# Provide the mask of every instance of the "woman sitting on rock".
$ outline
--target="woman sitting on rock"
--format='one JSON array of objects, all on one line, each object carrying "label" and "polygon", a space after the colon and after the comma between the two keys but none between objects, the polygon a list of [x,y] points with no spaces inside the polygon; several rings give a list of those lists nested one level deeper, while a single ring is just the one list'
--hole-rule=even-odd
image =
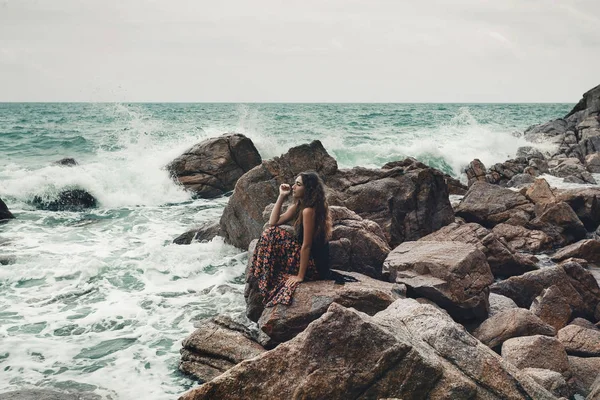
[{"label": "woman sitting on rock", "polygon": [[[328,242],[330,238],[332,225],[323,184],[316,172],[304,172],[297,177],[292,188],[287,184],[280,185],[278,198],[271,213],[269,221],[270,227],[264,231],[256,246],[250,272],[258,281],[259,291],[263,299],[263,304],[268,307],[278,304],[290,304],[293,293],[299,283],[326,277],[328,269]],[[295,202],[280,216],[282,204],[291,191]],[[278,226],[292,220],[294,221],[295,235]]]}]

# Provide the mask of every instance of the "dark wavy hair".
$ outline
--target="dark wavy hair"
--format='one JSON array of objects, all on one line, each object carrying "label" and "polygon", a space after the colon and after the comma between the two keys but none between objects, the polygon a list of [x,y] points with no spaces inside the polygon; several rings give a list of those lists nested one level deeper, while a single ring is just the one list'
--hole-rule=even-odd
[{"label": "dark wavy hair", "polygon": [[324,185],[321,179],[317,173],[313,171],[308,171],[298,174],[302,179],[304,187],[304,196],[296,202],[297,213],[294,225],[296,232],[302,231],[302,213],[303,209],[309,207],[314,208],[315,212],[315,233],[313,238],[313,242],[320,243],[324,243],[329,241],[331,237],[332,224],[328,202],[325,195]]}]

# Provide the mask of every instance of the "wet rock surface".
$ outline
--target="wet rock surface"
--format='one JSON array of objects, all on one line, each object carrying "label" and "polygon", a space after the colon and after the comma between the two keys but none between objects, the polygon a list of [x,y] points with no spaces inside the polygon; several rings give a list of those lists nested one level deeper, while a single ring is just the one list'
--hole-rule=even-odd
[{"label": "wet rock surface", "polygon": [[82,189],[74,189],[72,190],[65,190],[60,192],[56,198],[46,199],[39,196],[34,196],[32,203],[36,208],[51,211],[82,211],[86,209],[98,207],[96,198],[86,191]]}]

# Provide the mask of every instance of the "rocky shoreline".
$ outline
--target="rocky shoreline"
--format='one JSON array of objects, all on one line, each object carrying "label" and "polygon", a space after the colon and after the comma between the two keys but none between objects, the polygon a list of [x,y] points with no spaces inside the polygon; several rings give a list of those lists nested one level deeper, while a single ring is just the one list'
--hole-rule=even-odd
[{"label": "rocky shoreline", "polygon": [[[277,195],[277,187],[305,170],[317,170],[326,185],[334,223],[330,260],[333,268],[358,279],[340,286],[331,281],[306,282],[298,287],[292,305],[263,309],[253,279],[247,277],[245,294],[248,318],[257,323],[258,333],[221,316],[202,322],[183,343],[181,369],[203,383],[182,395],[180,399],[298,398],[507,399],[550,399],[586,396],[588,400],[600,398],[600,186],[563,190],[553,188],[540,175],[549,174],[578,184],[596,184],[592,174],[600,171],[600,86],[590,90],[565,118],[530,128],[523,133],[529,141],[555,143],[558,151],[546,155],[532,147],[521,148],[516,159],[487,168],[477,159],[466,168],[468,187],[412,158],[387,164],[380,169],[341,169],[318,141],[299,146],[272,160],[264,160],[240,176],[219,222],[189,232],[187,243],[195,237],[206,240],[218,234],[235,246],[252,252]],[[453,209],[448,195],[465,194]],[[198,171],[211,170],[212,166],[195,165]],[[222,137],[214,140],[230,141],[232,136]],[[550,265],[541,267],[540,256]]]}]

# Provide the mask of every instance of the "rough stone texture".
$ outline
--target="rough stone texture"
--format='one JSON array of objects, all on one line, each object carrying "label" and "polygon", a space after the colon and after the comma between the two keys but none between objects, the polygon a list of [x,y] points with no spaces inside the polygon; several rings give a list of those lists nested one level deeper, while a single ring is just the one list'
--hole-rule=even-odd
[{"label": "rough stone texture", "polygon": [[572,116],[578,116],[580,121],[590,115],[594,115],[600,111],[600,84],[590,90],[583,94],[582,98],[567,115],[565,118],[568,118]]},{"label": "rough stone texture", "polygon": [[528,188],[525,195],[529,200],[537,205],[551,204],[556,202],[556,197],[553,192],[546,180],[542,178],[535,180],[534,184]]},{"label": "rough stone texture", "polygon": [[69,393],[55,391],[47,389],[26,389],[24,390],[20,390],[3,393],[0,394],[0,400],[101,400],[101,396],[92,393],[74,392],[67,392]]},{"label": "rough stone texture", "polygon": [[524,227],[506,224],[498,224],[491,231],[497,235],[496,236],[503,239],[511,250],[536,254],[549,250],[552,246],[552,240],[547,234],[539,230],[531,230]]},{"label": "rough stone texture", "polygon": [[511,299],[505,296],[500,295],[495,293],[489,293],[489,302],[490,308],[489,313],[489,317],[491,317],[502,312],[510,309],[514,309],[518,308],[517,304]]},{"label": "rough stone texture", "polygon": [[180,400],[221,399],[225,400],[245,398],[260,399],[282,398],[327,399],[343,399],[356,398],[367,399],[400,398],[404,400],[421,399],[538,399],[556,399],[550,393],[473,338],[446,314],[429,305],[422,305],[411,299],[397,301],[385,310],[373,317],[333,304],[323,316],[309,325],[307,329],[295,338],[260,356],[240,364],[213,380],[184,394]]},{"label": "rough stone texture", "polygon": [[58,193],[57,197],[48,199],[37,196],[34,197],[32,203],[36,208],[51,211],[81,211],[90,208],[95,208],[97,205],[97,201],[91,194],[84,190],[80,189],[75,189],[71,190],[64,190]]},{"label": "rough stone texture", "polygon": [[254,357],[265,352],[264,348],[258,344],[249,331],[244,326],[234,322],[231,318],[222,315],[204,322],[189,336],[182,342],[181,357],[179,368],[182,372],[193,376],[202,382],[207,382],[244,360]]},{"label": "rough stone texture", "polygon": [[585,159],[585,163],[587,170],[591,173],[600,173],[600,154],[598,153],[592,153],[594,154],[589,154]]},{"label": "rough stone texture", "polygon": [[600,357],[600,331],[592,329],[588,329],[577,325],[568,325],[558,331],[558,340],[560,340],[569,355],[584,357]]},{"label": "rough stone texture", "polygon": [[568,182],[597,184],[595,180],[582,163],[580,159],[572,157],[573,158],[566,158],[557,160],[558,162],[557,166],[549,169],[549,173],[555,176],[569,179],[564,180]]},{"label": "rough stone texture", "polygon": [[266,221],[262,217],[262,212],[268,204],[275,202],[278,195],[278,188],[281,183],[289,183],[301,172],[314,169],[322,178],[326,186],[326,192],[330,205],[344,206],[366,219],[372,220],[381,226],[388,242],[393,244],[408,240],[415,240],[453,221],[454,217],[448,197],[448,188],[445,181],[444,174],[412,159],[387,164],[378,170],[357,167],[349,170],[338,170],[336,161],[325,150],[319,141],[315,141],[310,144],[291,148],[286,154],[264,162],[239,178],[236,188],[223,213],[221,220],[221,227],[227,240],[237,247],[246,248],[252,239],[258,238]]},{"label": "rough stone texture", "polygon": [[340,270],[358,272],[372,277],[381,278],[383,262],[391,250],[388,245],[383,231],[377,223],[363,218],[344,207],[330,206],[330,212],[333,226],[330,244],[330,268]]},{"label": "rough stone texture", "polygon": [[600,372],[599,372],[597,377],[590,387],[590,392],[586,400],[600,400]]},{"label": "rough stone texture", "polygon": [[329,306],[334,302],[345,307],[350,307],[367,314],[372,315],[384,309],[400,297],[404,297],[407,289],[402,285],[389,283],[373,279],[357,273],[345,272],[344,274],[357,278],[358,282],[347,282],[343,285],[336,284],[332,281],[325,281],[307,282],[300,285],[296,290],[291,304],[286,306],[280,304],[273,307],[265,308],[258,322],[259,329],[271,339],[267,342],[260,342],[269,347],[290,340],[305,329],[311,322],[317,319],[326,312]]},{"label": "rough stone texture", "polygon": [[499,223],[518,220],[523,222],[516,225],[522,225],[528,221],[532,217],[533,211],[533,204],[528,201],[525,197],[517,192],[491,184],[483,182],[475,182],[461,201],[456,210],[456,215],[463,218],[468,222],[476,222],[486,227],[491,228]]},{"label": "rough stone texture", "polygon": [[544,268],[517,276],[511,277],[503,281],[497,282],[490,286],[491,292],[500,294],[513,299],[518,306],[524,308],[529,308],[535,298],[541,294],[543,290],[555,285],[559,288],[567,303],[571,306],[574,317],[582,317],[592,321],[596,321],[595,313],[600,299],[600,289],[592,274],[576,262],[568,261],[558,266]]},{"label": "rough stone texture", "polygon": [[570,368],[567,354],[562,344],[556,338],[542,335],[533,335],[513,338],[505,341],[502,347],[502,357],[520,369],[527,368],[538,368],[547,369],[558,372],[566,376],[570,376]]},{"label": "rough stone texture", "polygon": [[486,319],[489,307],[488,298],[489,292],[487,288],[493,281],[493,276],[483,253],[473,245],[454,242],[440,242],[418,241],[404,243],[392,250],[384,262],[383,272],[389,274],[390,281],[405,284],[408,289],[407,294],[412,297],[423,297],[428,298],[447,311],[456,319],[462,321],[472,319]]},{"label": "rough stone texture", "polygon": [[467,192],[468,188],[469,187],[465,185],[458,180],[448,175],[445,175],[445,180],[448,187],[449,195],[463,195]]},{"label": "rough stone texture", "polygon": [[583,328],[595,330],[600,330],[600,328],[591,322],[585,319],[581,318],[576,318],[571,321],[570,325],[574,325],[583,327]]},{"label": "rough stone texture", "polygon": [[557,331],[566,326],[571,317],[571,306],[568,304],[558,286],[552,286],[549,288],[543,290],[541,294],[534,299],[530,309],[534,315],[538,316],[541,320],[555,328]]},{"label": "rough stone texture", "polygon": [[175,159],[166,167],[173,177],[188,190],[194,193],[195,197],[208,198],[214,198],[232,190],[240,176],[261,163],[261,158],[252,141],[244,135],[231,133],[216,137],[207,139],[197,144]]},{"label": "rough stone texture", "polygon": [[494,348],[501,345],[507,340],[515,337],[537,335],[545,335],[552,336],[556,335],[556,330],[536,316],[531,311],[520,308],[515,308],[500,312],[491,317],[486,320],[473,332],[473,336],[489,347]]},{"label": "rough stone texture", "polygon": [[553,142],[557,142],[558,139],[567,132],[568,122],[564,119],[558,119],[543,124],[530,127],[524,132],[525,139],[534,143]]},{"label": "rough stone texture", "polygon": [[516,157],[521,158],[525,158],[529,160],[532,159],[539,159],[544,160],[545,158],[544,154],[541,151],[534,147],[530,146],[522,146],[517,149]]},{"label": "rough stone texture", "polygon": [[521,173],[512,177],[506,184],[507,187],[514,188],[528,187],[534,183],[535,181],[535,177],[528,173]]},{"label": "rough stone texture", "polygon": [[598,116],[594,115],[595,116],[590,116],[586,118],[577,125],[577,129],[579,140],[582,141],[596,136],[600,136],[600,120]]},{"label": "rough stone texture", "polygon": [[590,393],[592,386],[600,372],[600,357],[585,357],[568,356],[570,367],[573,377],[574,382],[578,392],[586,396]]},{"label": "rough stone texture", "polygon": [[[497,163],[490,167],[486,177],[487,182],[503,186],[507,186],[510,181],[516,176],[524,173],[529,164],[528,160],[523,157],[509,160],[502,163]],[[538,174],[535,171],[534,174]]]},{"label": "rough stone texture", "polygon": [[471,162],[470,162],[465,171],[468,181],[469,188],[475,181],[479,181],[486,182],[486,168],[482,162],[478,159],[475,159]]},{"label": "rough stone texture", "polygon": [[552,260],[557,262],[565,260],[569,258],[576,258],[583,259],[591,263],[600,264],[600,240],[586,239],[575,243],[561,249],[552,256]]},{"label": "rough stone texture", "polygon": [[537,217],[529,222],[526,227],[530,229],[540,230],[546,233],[556,245],[563,246],[573,243],[586,237],[587,232],[583,224],[571,207],[566,202],[559,202],[547,206],[543,212]]},{"label": "rough stone texture", "polygon": [[570,398],[574,395],[573,390],[563,376],[563,375],[558,372],[546,369],[534,368],[524,368],[523,371],[533,378],[537,383],[556,396],[561,397]]},{"label": "rough stone texture", "polygon": [[196,228],[188,231],[179,236],[173,240],[173,244],[186,245],[190,244],[195,241],[197,242],[210,241],[219,234],[220,226],[218,222],[207,222]]},{"label": "rough stone texture", "polygon": [[559,201],[563,201],[570,205],[582,222],[588,231],[593,231],[600,226],[600,188],[594,187],[593,188],[571,189],[558,191],[557,198]]},{"label": "rough stone texture", "polygon": [[5,220],[12,219],[16,218],[14,216],[9,210],[7,206],[1,198],[0,199],[0,221]]},{"label": "rough stone texture", "polygon": [[474,245],[485,254],[491,270],[495,277],[507,277],[538,269],[535,258],[522,255],[509,248],[506,243],[493,232],[475,223],[469,223],[455,222],[444,227],[439,230],[424,237],[418,240],[421,241],[460,242]]}]

